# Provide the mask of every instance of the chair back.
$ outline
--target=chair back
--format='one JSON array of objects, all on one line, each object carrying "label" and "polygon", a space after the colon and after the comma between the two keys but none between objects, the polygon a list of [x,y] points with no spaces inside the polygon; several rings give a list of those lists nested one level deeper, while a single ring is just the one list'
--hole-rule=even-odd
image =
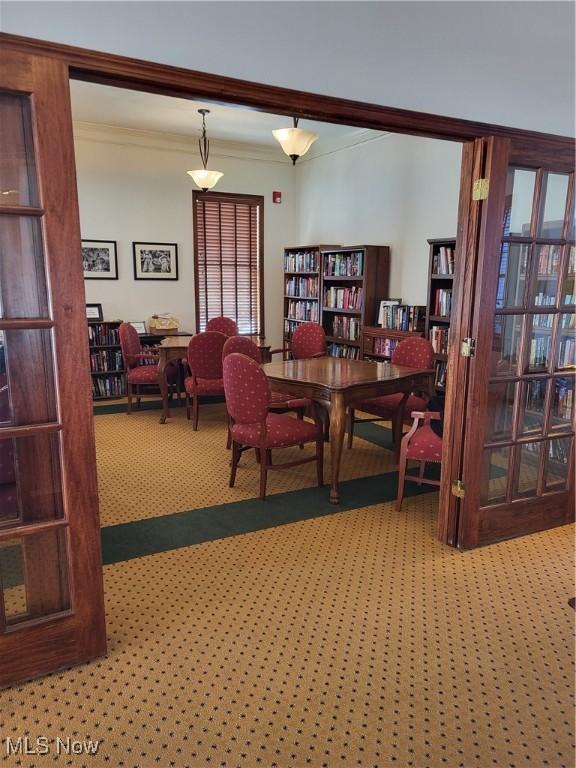
[{"label": "chair back", "polygon": [[307,322],[298,325],[292,336],[290,349],[294,360],[303,359],[312,357],[316,355],[324,355],[326,352],[326,338],[324,330],[320,324],[311,322]]},{"label": "chair back", "polygon": [[434,353],[432,345],[429,340],[419,337],[409,337],[399,342],[392,355],[391,362],[396,365],[418,368],[432,369],[434,364]]},{"label": "chair back", "polygon": [[258,347],[249,337],[236,335],[228,338],[225,343],[223,349],[223,360],[230,354],[237,353],[245,355],[260,364],[261,362],[261,354]]},{"label": "chair back", "polygon": [[266,420],[270,398],[270,388],[268,380],[258,363],[252,359],[240,353],[232,353],[223,360],[223,378],[226,402],[228,413],[236,424],[247,424],[262,423]]},{"label": "chair back", "polygon": [[192,337],[189,343],[187,353],[187,359],[193,376],[197,378],[212,379],[218,379],[222,378],[222,356],[223,348],[227,338],[223,333],[212,331],[207,331],[198,334]]},{"label": "chair back", "polygon": [[225,316],[219,316],[209,320],[206,327],[206,331],[216,331],[222,333],[228,337],[238,335],[238,328],[235,321]]},{"label": "chair back", "polygon": [[119,338],[123,360],[126,370],[134,369],[139,364],[139,357],[142,353],[142,349],[136,329],[129,322],[123,322],[119,327]]}]

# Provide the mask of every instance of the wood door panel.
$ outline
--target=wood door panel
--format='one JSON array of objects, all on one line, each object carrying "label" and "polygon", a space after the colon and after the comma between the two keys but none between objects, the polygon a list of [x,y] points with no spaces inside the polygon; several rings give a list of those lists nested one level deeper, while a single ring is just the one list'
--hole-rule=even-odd
[{"label": "wood door panel", "polygon": [[[19,613],[5,616],[5,600],[14,584],[4,583],[0,568],[0,686],[104,654],[106,649],[95,455],[90,389],[85,302],[67,64],[62,61],[5,49],[0,50],[0,101],[3,128],[6,123],[16,144],[25,145],[26,157],[13,153],[1,167],[12,181],[38,187],[38,196],[16,194],[8,206],[0,206],[0,227],[4,220],[10,223],[2,245],[23,245],[28,280],[22,280],[22,264],[16,257],[2,260],[2,286],[11,300],[0,308],[0,343],[10,399],[1,401],[0,444],[4,456],[11,450],[16,469],[6,474],[9,494],[15,483],[20,513],[3,517],[0,529],[0,545],[5,556],[10,547],[21,549],[21,565],[15,587],[25,586],[24,604]],[[29,121],[21,136],[13,124],[15,115]],[[33,216],[32,230],[22,239],[22,222]]]}]

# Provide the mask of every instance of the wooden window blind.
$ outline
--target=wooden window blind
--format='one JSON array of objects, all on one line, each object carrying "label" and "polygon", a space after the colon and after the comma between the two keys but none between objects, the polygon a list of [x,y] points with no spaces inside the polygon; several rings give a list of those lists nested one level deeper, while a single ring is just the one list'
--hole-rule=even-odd
[{"label": "wooden window blind", "polygon": [[209,319],[222,315],[236,320],[240,334],[264,334],[263,279],[263,196],[193,192],[193,219],[194,225],[196,320],[197,331],[204,331]]}]

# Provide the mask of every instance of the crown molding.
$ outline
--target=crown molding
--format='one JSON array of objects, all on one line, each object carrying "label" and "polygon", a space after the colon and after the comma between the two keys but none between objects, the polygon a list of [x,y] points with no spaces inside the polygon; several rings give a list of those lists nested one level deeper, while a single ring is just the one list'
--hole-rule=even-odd
[{"label": "crown molding", "polygon": [[[73,121],[73,131],[75,139],[126,146],[135,146],[196,156],[198,152],[197,138],[180,134],[139,129],[102,123]],[[217,139],[210,139],[210,157],[234,158],[244,160],[271,162],[290,165],[291,161],[282,151],[279,146],[254,143],[226,141]],[[321,147],[313,145],[307,154],[297,162],[300,164],[382,138],[390,134],[370,129],[356,129],[342,136],[322,139]]]}]

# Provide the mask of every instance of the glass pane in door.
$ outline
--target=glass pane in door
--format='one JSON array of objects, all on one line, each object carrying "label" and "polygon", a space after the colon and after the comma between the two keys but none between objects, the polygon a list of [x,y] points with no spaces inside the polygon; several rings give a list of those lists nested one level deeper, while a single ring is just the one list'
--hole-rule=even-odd
[{"label": "glass pane in door", "polygon": [[518,455],[516,461],[518,468],[514,497],[527,497],[536,495],[538,483],[538,475],[541,453],[543,442],[531,442],[517,446],[516,451]]},{"label": "glass pane in door", "polygon": [[576,247],[572,245],[573,246],[566,246],[567,253],[566,258],[566,264],[562,286],[561,301],[563,305],[576,305],[576,277],[575,273],[576,265]]},{"label": "glass pane in door", "polygon": [[514,382],[494,382],[490,384],[488,391],[488,406],[486,442],[490,442],[503,441],[511,438],[512,434],[515,388],[516,386]]},{"label": "glass pane in door", "polygon": [[[12,330],[0,331],[0,426],[5,425],[22,426],[56,421],[57,413],[53,365],[52,334],[50,329]],[[38,387],[38,382],[42,382],[42,386]]]},{"label": "glass pane in door", "polygon": [[496,315],[494,319],[494,327],[492,347],[492,362],[491,371],[492,375],[498,377],[515,375],[517,367],[520,348],[520,343],[522,332],[523,315]]},{"label": "glass pane in door", "polygon": [[506,243],[502,244],[500,260],[496,307],[500,309],[514,307],[522,307],[524,303],[525,288],[526,284],[529,246],[522,244]]},{"label": "glass pane in door", "polygon": [[537,237],[562,239],[566,209],[569,178],[567,174],[545,173],[543,176],[541,209]]},{"label": "glass pane in door", "polygon": [[483,451],[482,462],[481,505],[495,504],[500,503],[506,500],[507,478],[509,470],[510,450],[509,446],[499,448],[488,448]]},{"label": "glass pane in door", "polygon": [[550,314],[539,314],[529,316],[528,355],[528,370],[532,371],[545,370],[549,367],[550,362],[551,342],[552,330],[554,319],[554,315]]},{"label": "glass pane in door", "polygon": [[516,168],[509,168],[506,186],[506,197],[504,217],[504,236],[518,236],[529,237],[530,233],[536,175],[536,171]]},{"label": "glass pane in door", "polygon": [[4,215],[1,220],[0,233],[0,318],[48,318],[48,296],[44,264],[44,257],[40,219],[35,217]]},{"label": "glass pane in door", "polygon": [[534,277],[532,286],[530,303],[536,306],[555,306],[558,288],[561,247],[557,245],[550,245],[536,245],[534,253]]},{"label": "glass pane in door", "polygon": [[575,380],[574,376],[557,376],[553,379],[550,426],[550,430],[566,429],[570,429],[572,425],[574,418]]},{"label": "glass pane in door", "polygon": [[567,487],[570,465],[570,454],[572,438],[559,438],[548,441],[548,448],[546,460],[545,477],[544,482],[545,490],[562,490]]},{"label": "glass pane in door", "polygon": [[549,379],[532,379],[523,382],[523,386],[522,409],[520,427],[520,433],[524,435],[531,435],[542,434],[544,419],[547,385]]},{"label": "glass pane in door", "polygon": [[7,625],[12,625],[33,619],[46,618],[52,615],[68,610],[70,606],[66,546],[66,532],[62,529],[54,529],[20,538],[11,539],[0,543],[0,589],[4,600],[5,620]]},{"label": "glass pane in door", "polygon": [[38,193],[36,179],[35,156],[32,136],[30,100],[30,96],[0,92],[0,132],[2,148],[0,155],[0,206],[38,206]]},{"label": "glass pane in door", "polygon": [[558,333],[558,351],[557,368],[562,369],[571,368],[575,366],[576,332],[576,313],[564,313],[560,315],[560,321]]}]

